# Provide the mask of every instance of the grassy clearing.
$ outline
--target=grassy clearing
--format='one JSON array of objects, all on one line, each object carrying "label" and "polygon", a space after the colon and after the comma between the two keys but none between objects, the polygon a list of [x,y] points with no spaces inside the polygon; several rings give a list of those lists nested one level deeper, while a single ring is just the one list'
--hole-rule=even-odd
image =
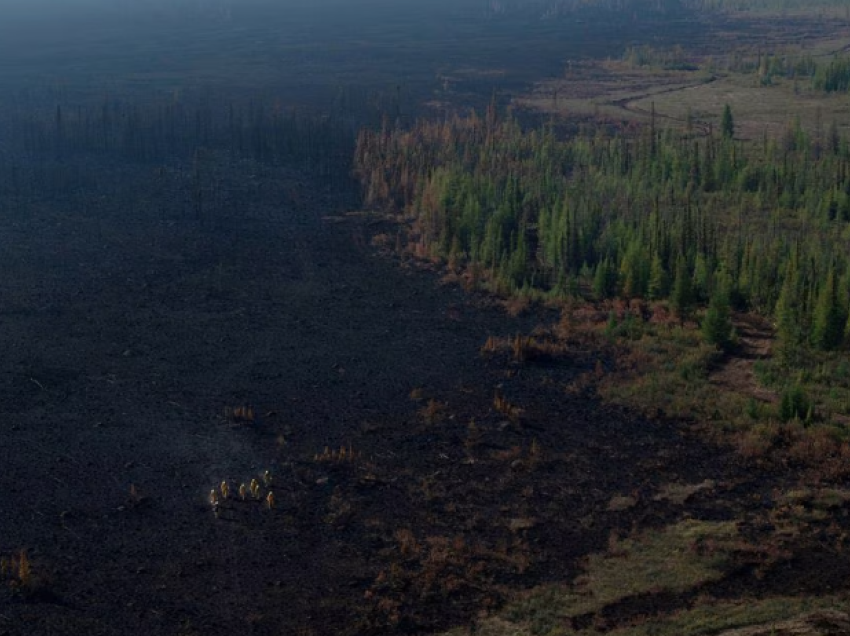
[{"label": "grassy clearing", "polygon": [[754,31],[745,34],[735,30],[715,32],[711,41],[696,43],[692,49],[675,48],[653,51],[659,58],[679,60],[676,65],[653,64],[637,65],[628,60],[628,50],[622,60],[568,63],[562,77],[539,81],[532,92],[518,97],[514,102],[520,107],[562,117],[602,117],[617,121],[649,122],[654,111],[656,120],[666,125],[694,126],[697,131],[718,125],[724,106],[728,103],[735,114],[736,134],[739,138],[777,137],[797,117],[805,130],[813,131],[835,121],[841,131],[850,130],[850,115],[846,108],[846,95],[828,94],[812,90],[809,78],[789,79],[776,74],[766,78],[756,68],[765,54],[794,58],[808,56],[820,62],[828,62],[836,52],[846,50],[850,27],[842,8],[842,20],[827,14],[776,12],[736,15],[742,24],[749,20]]},{"label": "grassy clearing", "polygon": [[[497,614],[479,622],[476,633],[494,636],[576,636],[597,633],[606,624],[601,611],[631,597],[667,593],[677,594],[698,590],[701,585],[722,579],[737,552],[753,550],[740,537],[735,523],[686,520],[667,528],[627,539],[612,538],[607,553],[589,556],[585,563],[585,573],[567,586],[546,585],[532,590]],[[690,606],[665,616],[636,619],[632,625],[620,627],[606,632],[618,636],[694,636],[717,633],[722,630],[783,620],[819,608],[849,608],[850,602],[843,596],[804,599],[780,597],[765,599],[748,599],[735,602],[720,601],[707,596],[697,596]],[[468,633],[464,628],[446,633],[457,636]]]},{"label": "grassy clearing", "polygon": [[[690,609],[681,611],[660,619],[650,620],[643,624],[614,630],[607,632],[612,636],[698,636],[714,634],[727,630],[757,625],[764,626],[770,631],[772,624],[821,609],[850,609],[850,599],[838,595],[818,598],[780,597],[759,600],[755,599],[744,599],[734,602],[719,602],[708,599]],[[586,630],[578,634],[591,632]]]},{"label": "grassy clearing", "polygon": [[683,505],[688,502],[691,498],[702,492],[710,492],[715,489],[716,485],[714,480],[708,479],[696,484],[678,484],[680,483],[667,484],[653,499],[657,501],[667,501],[676,505]]},{"label": "grassy clearing", "polygon": [[[843,596],[828,596],[816,598],[776,597],[765,599],[743,599],[735,602],[719,601],[708,598],[701,600],[692,608],[663,617],[645,620],[641,624],[605,631],[611,636],[705,636],[722,633],[726,631],[754,626],[763,626],[766,634],[785,634],[790,632],[779,631],[781,622],[819,610],[850,610],[850,599]],[[556,627],[547,632],[536,631],[532,625],[516,623],[500,616],[484,620],[475,633],[481,636],[535,636],[542,634],[549,636],[589,636],[600,632],[595,627],[586,629],[574,630],[566,626]],[[468,634],[467,628],[447,632],[445,636],[459,636]],[[816,632],[795,631],[796,635]]]},{"label": "grassy clearing", "polygon": [[639,98],[629,103],[629,109],[645,112],[649,112],[654,102],[657,113],[664,117],[685,123],[689,113],[696,121],[713,123],[717,127],[724,105],[729,104],[736,118],[736,137],[757,139],[765,135],[775,138],[780,135],[790,122],[797,117],[805,130],[814,131],[818,125],[818,117],[823,128],[835,119],[841,130],[847,130],[850,123],[846,107],[846,95],[816,93],[810,89],[805,81],[778,80],[771,86],[760,86],[755,75],[729,74],[714,81],[691,86],[681,90],[666,92]]},{"label": "grassy clearing", "polygon": [[[835,480],[848,474],[850,453],[850,366],[845,353],[814,353],[792,373],[771,358],[772,333],[764,322],[761,333],[740,338],[737,350],[726,355],[704,342],[696,323],[678,324],[663,305],[626,307],[616,302],[605,306],[564,308],[560,323],[551,331],[571,346],[595,349],[607,346],[615,363],[605,368],[600,365],[577,378],[568,390],[578,393],[591,387],[606,401],[636,409],[650,417],[665,416],[694,423],[709,439],[734,444],[745,458],[793,463],[811,470],[813,478]],[[783,417],[783,399],[798,392],[808,405],[802,417]],[[736,319],[741,330],[751,328],[745,323],[756,319],[741,316]]]},{"label": "grassy clearing", "polygon": [[633,539],[622,539],[612,536],[607,553],[588,556],[585,565],[585,573],[568,586],[544,586],[533,591],[506,609],[505,616],[514,624],[527,627],[533,635],[558,633],[556,627],[571,623],[578,617],[600,612],[604,608],[629,597],[662,592],[682,592],[723,577],[730,553],[740,541],[735,524],[730,522],[714,523],[688,520],[657,532],[647,533]]},{"label": "grassy clearing", "polygon": [[590,555],[587,561],[585,574],[574,582],[580,601],[569,605],[570,615],[578,615],[598,610],[624,598],[659,591],[681,592],[707,582],[722,579],[730,552],[737,546],[739,538],[735,522],[708,522],[687,520],[658,532],[651,532],[633,539],[620,539],[612,537],[607,555]]},{"label": "grassy clearing", "polygon": [[619,62],[584,69],[582,74],[570,79],[549,80],[538,85],[532,94],[519,97],[515,102],[518,106],[550,114],[569,117],[591,116],[648,123],[654,107],[656,119],[666,125],[687,126],[689,119],[695,127],[718,126],[724,106],[729,103],[736,118],[736,137],[754,139],[779,136],[796,117],[806,131],[814,131],[818,125],[825,127],[834,120],[842,132],[850,129],[850,117],[846,108],[846,95],[834,94],[827,95],[813,91],[805,80],[798,81],[778,79],[770,86],[762,86],[755,75],[707,72],[703,70],[691,72],[628,68]]},{"label": "grassy clearing", "polygon": [[599,391],[607,400],[628,405],[639,404],[653,414],[660,412],[673,417],[688,419],[716,419],[718,414],[712,406],[716,393],[708,381],[711,367],[718,362],[720,357],[715,348],[702,342],[699,333],[676,326],[647,329],[638,340],[620,340],[619,344],[627,349],[619,358],[616,369],[599,383]]},{"label": "grassy clearing", "polygon": [[[722,362],[722,356],[715,347],[705,343],[694,323],[683,325],[674,320],[663,304],[655,305],[651,310],[644,307],[627,308],[621,303],[615,303],[610,307],[565,309],[560,325],[567,324],[572,341],[577,344],[607,342],[616,353],[614,366],[603,371],[598,369],[577,378],[572,390],[580,390],[591,384],[605,400],[639,409],[652,416],[661,414],[691,421],[715,421],[723,418],[723,409],[719,409],[717,387],[710,382],[711,371]],[[652,315],[648,320],[640,316],[650,310]]]},{"label": "grassy clearing", "polygon": [[841,507],[850,501],[850,491],[845,489],[833,488],[807,488],[809,487],[791,490],[783,493],[779,500],[781,504],[792,505],[801,505],[810,506],[812,509],[826,511],[833,510]]}]

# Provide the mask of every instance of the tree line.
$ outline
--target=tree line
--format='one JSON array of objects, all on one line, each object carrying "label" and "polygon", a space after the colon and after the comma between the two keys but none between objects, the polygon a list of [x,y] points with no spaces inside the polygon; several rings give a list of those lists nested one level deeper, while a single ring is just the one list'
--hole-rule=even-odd
[{"label": "tree line", "polygon": [[833,125],[831,134],[808,135],[795,120],[780,138],[747,142],[734,139],[734,121],[727,107],[721,129],[701,138],[675,130],[587,128],[574,135],[562,136],[551,125],[525,131],[511,116],[499,117],[492,106],[483,117],[474,114],[440,121],[420,121],[408,128],[388,126],[359,133],[354,165],[368,205],[391,209],[409,224],[409,247],[420,256],[441,259],[471,272],[482,284],[499,293],[544,296],[667,300],[684,321],[699,307],[709,306],[707,337],[722,345],[727,341],[729,308],[751,310],[776,319],[783,357],[791,360],[806,346],[830,351],[850,343],[850,146]]},{"label": "tree line", "polygon": [[110,168],[121,166],[176,166],[194,182],[195,199],[202,188],[212,188],[215,184],[201,183],[208,168],[224,169],[248,161],[274,167],[287,167],[305,170],[322,178],[333,188],[349,188],[351,184],[351,159],[354,147],[354,126],[349,118],[321,115],[285,108],[277,100],[260,98],[226,101],[207,95],[175,97],[143,101],[126,98],[105,96],[96,101],[57,103],[51,106],[41,101],[18,100],[4,104],[4,115],[0,124],[0,195],[54,197],[69,192],[84,193],[91,189],[91,179],[98,165]]}]

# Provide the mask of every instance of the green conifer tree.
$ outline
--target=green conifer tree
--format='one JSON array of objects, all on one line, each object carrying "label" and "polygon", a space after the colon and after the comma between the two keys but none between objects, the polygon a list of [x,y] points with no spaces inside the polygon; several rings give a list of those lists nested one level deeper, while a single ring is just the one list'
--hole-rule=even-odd
[{"label": "green conifer tree", "polygon": [[724,107],[721,119],[721,134],[724,139],[731,139],[734,137],[735,127],[734,120],[730,105],[727,103]]},{"label": "green conifer tree", "polygon": [[595,270],[593,282],[593,293],[600,299],[608,298],[610,294],[611,267],[609,259],[605,258],[598,263]]},{"label": "green conifer tree", "polygon": [[630,245],[623,258],[620,269],[620,279],[622,283],[622,294],[624,298],[632,298],[643,297],[647,291],[649,272],[649,264],[646,257],[645,250],[640,241],[635,240]]},{"label": "green conifer tree", "polygon": [[788,263],[783,281],[782,287],[774,309],[774,316],[777,334],[777,349],[778,359],[785,365],[795,365],[801,342],[800,313],[799,309],[800,301],[798,292],[797,275],[792,263]]},{"label": "green conifer tree", "polygon": [[843,314],[837,300],[837,293],[834,270],[831,266],[826,280],[818,294],[813,316],[811,339],[813,345],[819,349],[827,351],[833,350],[841,345],[846,318]]},{"label": "green conifer tree", "polygon": [[651,300],[658,300],[667,296],[669,288],[669,278],[659,254],[655,253],[651,263],[650,274],[648,285],[648,295]]},{"label": "green conifer tree", "polygon": [[684,256],[680,254],[677,260],[675,274],[675,279],[671,297],[671,303],[674,310],[681,323],[685,322],[693,309],[694,299],[691,278]]},{"label": "green conifer tree", "polygon": [[727,351],[732,343],[733,328],[731,319],[730,302],[730,293],[731,283],[728,274],[721,273],[715,289],[711,296],[710,302],[702,324],[702,333],[705,341]]}]

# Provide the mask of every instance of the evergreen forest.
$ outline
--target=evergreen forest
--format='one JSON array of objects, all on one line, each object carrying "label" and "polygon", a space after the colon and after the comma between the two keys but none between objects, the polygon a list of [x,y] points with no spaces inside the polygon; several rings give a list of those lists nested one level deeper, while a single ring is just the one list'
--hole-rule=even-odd
[{"label": "evergreen forest", "polygon": [[674,129],[587,126],[567,135],[551,124],[525,131],[511,115],[499,116],[493,107],[482,117],[475,115],[360,132],[355,162],[367,203],[391,210],[410,224],[409,241],[416,254],[473,270],[483,286],[501,294],[519,294],[538,298],[639,299],[668,301],[683,322],[708,305],[720,318],[705,336],[721,346],[730,342],[729,311],[753,311],[775,321],[783,357],[791,362],[801,349],[835,350],[850,344],[850,146],[834,125],[809,135],[793,120],[779,139],[736,140],[734,114],[727,105],[719,130],[702,135]]}]

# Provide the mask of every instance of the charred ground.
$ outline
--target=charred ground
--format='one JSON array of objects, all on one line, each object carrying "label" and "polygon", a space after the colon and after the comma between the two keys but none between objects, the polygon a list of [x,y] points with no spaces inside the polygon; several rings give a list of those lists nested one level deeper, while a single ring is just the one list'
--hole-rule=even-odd
[{"label": "charred ground", "polygon": [[[580,556],[604,549],[611,535],[677,520],[684,511],[654,496],[669,482],[716,482],[712,496],[696,496],[687,514],[713,519],[736,519],[752,496],[767,497],[783,478],[745,469],[732,454],[706,448],[676,424],[649,422],[563,389],[578,374],[594,367],[596,354],[582,350],[549,362],[517,365],[509,354],[482,356],[480,350],[489,335],[506,336],[528,328],[533,318],[513,319],[427,274],[375,255],[365,244],[377,227],[357,218],[323,222],[320,211],[343,205],[337,197],[314,194],[297,203],[289,190],[317,192],[322,186],[289,173],[265,174],[256,166],[263,193],[243,198],[245,213],[226,227],[206,227],[194,219],[162,218],[162,200],[128,220],[107,202],[85,215],[59,213],[48,205],[24,204],[4,222],[3,343],[3,534],[6,553],[26,549],[33,578],[4,590],[3,629],[7,634],[222,633],[357,633],[420,632],[447,626],[504,603],[514,589],[573,576]],[[234,486],[266,471],[273,473],[276,508],[229,499],[216,519],[206,497],[225,478]],[[225,416],[226,408],[251,404],[256,420],[241,423]],[[610,503],[617,497],[631,498],[624,510]]]},{"label": "charred ground", "polygon": [[[798,479],[793,466],[749,466],[736,452],[706,444],[691,433],[690,422],[652,421],[599,402],[588,379],[609,367],[615,350],[581,341],[539,357],[518,355],[509,343],[543,323],[557,329],[558,316],[540,308],[513,318],[491,302],[441,278],[443,272],[378,250],[398,229],[378,215],[354,214],[360,200],[348,174],[355,125],[403,115],[485,105],[498,88],[528,86],[582,49],[601,55],[614,38],[656,39],[655,22],[614,21],[590,34],[577,22],[574,40],[530,15],[464,15],[452,23],[430,22],[424,49],[404,43],[410,16],[396,30],[346,13],[335,16],[337,30],[351,17],[358,31],[328,54],[309,47],[309,24],[293,18],[289,27],[302,38],[265,47],[276,26],[258,14],[240,26],[259,35],[231,58],[234,42],[216,15],[188,33],[181,19],[138,26],[171,34],[157,46],[141,37],[114,61],[102,54],[129,33],[126,23],[80,57],[82,41],[51,39],[56,49],[34,48],[2,77],[15,97],[4,102],[0,306],[0,466],[1,634],[341,634],[426,633],[475,620],[540,584],[570,582],[586,570],[593,553],[625,554],[628,538],[684,522],[735,522],[740,530],[721,577],[682,591],[645,589],[610,603],[539,624],[606,629],[689,608],[700,598],[802,596],[841,590],[846,583],[847,497],[800,490],[796,499],[783,495]],[[231,493],[269,470],[276,507]],[[710,25],[679,19],[674,38],[710,39]],[[280,102],[334,111],[330,118],[294,116]],[[225,479],[232,490],[215,515],[207,496]],[[367,26],[393,37],[366,46]],[[474,50],[446,48],[443,38],[463,41]],[[696,541],[687,547],[699,556],[714,549]],[[510,24],[533,26],[522,41]],[[483,37],[487,19],[502,38]],[[233,418],[233,411],[251,407],[253,418]],[[71,80],[57,83],[45,66]],[[398,59],[410,73],[398,81]]]}]

